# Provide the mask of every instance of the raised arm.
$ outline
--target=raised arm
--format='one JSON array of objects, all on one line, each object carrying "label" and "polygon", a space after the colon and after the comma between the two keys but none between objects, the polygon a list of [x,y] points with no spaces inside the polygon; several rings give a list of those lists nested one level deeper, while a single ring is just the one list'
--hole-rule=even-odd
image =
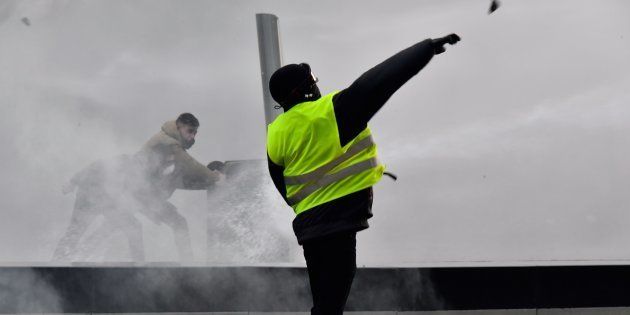
[{"label": "raised arm", "polygon": [[427,39],[399,52],[366,72],[362,75],[348,87],[336,95],[333,100],[342,146],[351,140],[366,127],[368,122],[395,92],[411,78],[427,65],[434,55],[445,51],[443,46],[447,43],[453,44],[460,40],[454,33],[445,37],[436,39]]}]

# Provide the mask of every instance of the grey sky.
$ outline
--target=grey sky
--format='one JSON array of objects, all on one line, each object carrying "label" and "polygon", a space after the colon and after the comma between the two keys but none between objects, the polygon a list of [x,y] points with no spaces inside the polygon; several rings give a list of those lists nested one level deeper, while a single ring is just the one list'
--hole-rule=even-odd
[{"label": "grey sky", "polygon": [[[463,40],[433,61],[395,95],[371,123],[382,159],[401,178],[395,184],[386,179],[376,187],[372,228],[359,234],[359,264],[411,264],[466,260],[513,262],[527,260],[630,259],[628,198],[630,149],[628,137],[630,118],[630,3],[622,0],[593,1],[507,0],[493,16],[485,14],[490,1],[104,1],[3,1],[0,5],[0,152],[5,174],[0,180],[0,261],[46,261],[69,219],[73,199],[60,193],[61,184],[82,166],[97,158],[133,152],[166,121],[187,110],[201,118],[200,135],[191,153],[202,161],[264,158],[264,120],[254,13],[273,13],[279,16],[284,63],[309,62],[319,78],[322,92],[345,88],[365,70],[400,50],[423,39],[457,32]],[[204,219],[204,193],[177,193],[176,197],[183,214]],[[291,212],[284,215],[286,230],[290,231]],[[21,17],[29,17],[31,26],[21,23]],[[203,239],[202,227],[195,227],[199,238]],[[273,211],[290,211],[286,206]]]}]

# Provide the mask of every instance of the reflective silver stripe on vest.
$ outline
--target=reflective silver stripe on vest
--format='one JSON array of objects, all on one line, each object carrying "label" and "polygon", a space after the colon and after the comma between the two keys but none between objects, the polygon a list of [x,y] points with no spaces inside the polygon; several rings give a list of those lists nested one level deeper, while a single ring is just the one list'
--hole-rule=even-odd
[{"label": "reflective silver stripe on vest", "polygon": [[285,176],[284,179],[286,185],[298,185],[316,181],[323,177],[330,171],[359,152],[375,144],[371,135],[370,135],[355,143],[344,153],[330,162],[309,173],[295,176]]},{"label": "reflective silver stripe on vest", "polygon": [[326,175],[306,186],[295,194],[288,198],[289,204],[294,205],[300,202],[317,190],[323,187],[343,179],[352,175],[354,175],[378,166],[378,159],[374,157],[367,160],[354,164],[343,169],[336,173]]}]

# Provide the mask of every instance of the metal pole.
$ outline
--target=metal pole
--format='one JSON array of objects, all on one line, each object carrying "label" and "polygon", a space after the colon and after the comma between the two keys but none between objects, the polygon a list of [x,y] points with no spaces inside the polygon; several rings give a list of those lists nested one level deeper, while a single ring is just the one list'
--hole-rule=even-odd
[{"label": "metal pole", "polygon": [[282,61],[278,25],[278,17],[272,14],[256,14],[256,19],[258,38],[259,53],[261,69],[265,118],[266,125],[270,124],[283,110],[273,108],[277,104],[273,99],[269,91],[268,84],[270,78],[274,71],[281,67]]}]

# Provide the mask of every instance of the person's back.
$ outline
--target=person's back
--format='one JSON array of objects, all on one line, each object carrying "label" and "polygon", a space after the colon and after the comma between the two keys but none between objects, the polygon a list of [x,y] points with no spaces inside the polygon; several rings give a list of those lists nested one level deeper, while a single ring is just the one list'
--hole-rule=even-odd
[{"label": "person's back", "polygon": [[287,191],[287,199],[298,215],[314,207],[372,186],[379,180],[383,173],[384,166],[378,164],[376,157],[376,146],[371,137],[371,132],[368,127],[342,147],[333,105],[333,98],[338,92],[334,92],[312,101],[302,102],[277,118],[268,128],[268,138],[274,140],[268,142],[268,153],[271,160],[285,166],[283,173]]}]

